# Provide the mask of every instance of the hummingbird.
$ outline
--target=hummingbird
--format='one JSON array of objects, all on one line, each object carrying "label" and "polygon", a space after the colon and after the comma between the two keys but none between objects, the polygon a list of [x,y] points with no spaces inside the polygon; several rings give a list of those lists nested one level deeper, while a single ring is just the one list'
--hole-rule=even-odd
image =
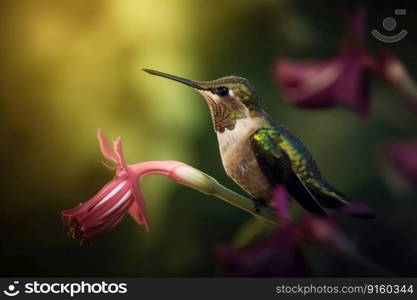
[{"label": "hummingbird", "polygon": [[238,76],[228,76],[210,81],[196,81],[149,69],[142,69],[148,73],[176,81],[193,88],[203,96],[209,108],[214,129],[216,133],[222,162],[227,175],[247,193],[252,197],[257,213],[264,206],[272,205],[272,201],[274,189],[278,184],[283,184],[291,197],[310,213],[320,216],[326,216],[326,209],[338,209],[349,204],[345,196],[324,180],[311,154],[299,139],[282,125],[273,119],[262,107],[254,87],[249,80]]}]

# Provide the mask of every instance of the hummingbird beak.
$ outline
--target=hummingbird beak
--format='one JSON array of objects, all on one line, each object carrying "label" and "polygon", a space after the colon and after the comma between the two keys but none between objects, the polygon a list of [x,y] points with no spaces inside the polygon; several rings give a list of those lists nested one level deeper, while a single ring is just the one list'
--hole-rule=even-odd
[{"label": "hummingbird beak", "polygon": [[142,70],[152,75],[154,75],[167,78],[184,84],[189,86],[198,90],[203,90],[205,89],[196,83],[198,82],[191,80],[187,79],[173,75],[161,72],[154,70],[148,69],[144,69]]}]

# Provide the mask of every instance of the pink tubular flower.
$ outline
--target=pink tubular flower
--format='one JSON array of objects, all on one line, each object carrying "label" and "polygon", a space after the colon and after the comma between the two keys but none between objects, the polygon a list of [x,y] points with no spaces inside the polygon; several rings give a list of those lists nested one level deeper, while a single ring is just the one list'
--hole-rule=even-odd
[{"label": "pink tubular flower", "polygon": [[138,184],[143,177],[154,174],[166,176],[176,182],[205,194],[215,196],[260,218],[270,223],[275,223],[275,213],[270,209],[264,209],[261,214],[256,213],[252,201],[226,188],[215,179],[208,175],[184,163],[176,161],[151,161],[127,165],[125,161],[120,137],[116,140],[113,149],[100,129],[98,132],[98,138],[103,155],[108,159],[113,161],[117,165],[113,168],[116,172],[115,177],[98,192],[94,197],[74,208],[62,211],[61,214],[64,225],[68,228],[68,235],[83,242],[88,241],[114,227],[123,217],[128,212],[141,225],[145,226],[146,230],[149,231],[149,224],[146,211],[144,198]]},{"label": "pink tubular flower", "polygon": [[115,226],[123,217],[128,212],[141,225],[143,225],[148,232],[150,229],[145,206],[144,198],[141,191],[138,186],[138,181],[145,176],[152,174],[160,174],[175,177],[175,169],[185,164],[173,161],[163,161],[147,162],[131,165],[126,164],[123,153],[121,139],[119,138],[115,141],[113,150],[101,130],[98,130],[98,138],[103,155],[117,164],[115,177],[98,192],[94,197],[74,208],[62,211],[61,214],[64,225],[68,227],[68,234],[82,243],[90,240]]},{"label": "pink tubular flower", "polygon": [[364,45],[366,9],[362,6],[354,16],[345,12],[350,39],[344,45],[341,52],[333,57],[312,62],[296,62],[285,59],[279,59],[275,66],[274,77],[286,101],[299,108],[314,109],[328,108],[340,106],[353,110],[364,118],[368,116],[370,104],[369,84],[370,74],[372,73],[377,75],[401,94],[413,108],[417,110],[417,86],[411,79],[400,61],[391,53],[387,51],[382,51],[375,56],[366,50]]},{"label": "pink tubular flower", "polygon": [[369,85],[367,73],[364,63],[368,55],[361,50],[346,50],[339,55],[333,58],[317,62],[307,63],[296,63],[283,59],[278,62],[276,68],[276,78],[283,94],[286,100],[297,107],[314,109],[327,108],[337,105],[341,105],[358,112],[361,116],[365,117],[368,113],[369,109]]},{"label": "pink tubular flower", "polygon": [[369,88],[367,64],[369,63],[369,54],[364,50],[363,44],[366,14],[366,7],[361,7],[354,16],[345,11],[344,12],[350,39],[351,47],[345,47],[340,54],[332,58],[326,59],[319,61],[307,63],[298,63],[283,59],[279,60],[276,65],[275,76],[278,84],[286,100],[297,107],[310,109],[329,108],[335,106],[340,105],[358,112],[362,117],[366,117],[369,111]]},{"label": "pink tubular flower", "polygon": [[237,250],[229,246],[221,244],[216,247],[216,254],[218,261],[222,264],[224,268],[234,276],[253,277],[291,277],[310,276],[310,271],[307,265],[306,260],[302,252],[298,247],[299,241],[299,234],[297,228],[286,224],[281,228],[274,230],[266,240],[257,245],[243,249]]},{"label": "pink tubular flower", "polygon": [[277,213],[283,220],[282,224],[275,229],[264,241],[257,245],[242,249],[237,250],[223,244],[216,246],[216,255],[221,264],[230,272],[236,276],[310,276],[310,271],[307,265],[306,260],[300,247],[304,243],[309,243],[322,246],[337,247],[341,244],[341,233],[336,225],[330,218],[324,217],[316,217],[305,213],[300,224],[296,224],[291,221],[287,210],[288,206],[287,192],[284,186],[278,185],[274,195],[275,206]]}]

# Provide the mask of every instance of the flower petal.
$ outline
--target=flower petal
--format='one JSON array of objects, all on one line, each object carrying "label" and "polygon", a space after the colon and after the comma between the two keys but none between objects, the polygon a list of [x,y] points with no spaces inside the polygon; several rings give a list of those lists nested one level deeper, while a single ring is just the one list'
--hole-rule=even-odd
[{"label": "flower petal", "polygon": [[121,169],[127,171],[127,165],[124,156],[122,145],[121,137],[118,137],[114,143],[114,152],[117,159],[117,161]]},{"label": "flower petal", "polygon": [[281,276],[285,277],[292,276],[309,276],[309,271],[304,257],[297,245],[297,230],[289,224],[277,229],[265,240],[258,245],[245,249],[237,250],[225,245],[218,245],[216,248],[216,255],[221,264],[233,275],[238,276]]},{"label": "flower petal", "polygon": [[365,29],[367,13],[367,6],[361,5],[354,14],[342,6],[342,13],[346,19],[347,31],[347,38],[342,48],[343,50],[337,56],[327,59],[320,60],[310,63],[298,63],[280,59],[276,65],[275,77],[286,100],[297,107],[311,109],[329,108],[339,105],[355,111],[362,117],[367,117],[369,110],[369,80],[368,72],[370,68],[369,64],[378,64],[375,59],[368,54],[364,47],[363,43],[366,31]]},{"label": "flower petal", "polygon": [[134,167],[129,167],[126,163],[122,146],[122,141],[120,137],[114,142],[114,152],[116,155],[120,168],[127,174],[130,184],[134,201],[130,208],[129,207],[129,212],[139,225],[144,225],[148,233],[150,231],[150,227],[147,215],[145,203],[143,195],[141,191],[138,187],[138,180],[143,177],[143,173],[148,171],[152,175],[152,171],[150,172],[144,168],[139,168],[136,166],[144,164],[138,164]]},{"label": "flower petal", "polygon": [[351,49],[343,51],[340,55],[330,59],[318,61],[311,63],[300,63],[283,60],[278,61],[276,68],[276,79],[286,100],[297,107],[312,109],[327,108],[333,107],[337,105],[341,105],[356,111],[362,116],[367,116],[369,108],[369,87],[367,71],[363,61],[369,56],[364,51]]},{"label": "flower petal", "polygon": [[132,182],[132,189],[134,201],[130,208],[129,207],[129,212],[130,214],[137,223],[144,226],[147,232],[150,232],[150,226],[147,215],[144,197],[141,191],[138,187],[136,182]]},{"label": "flower petal", "polygon": [[285,220],[290,220],[289,209],[289,201],[286,189],[284,185],[280,184],[275,188],[275,190],[273,195],[273,199],[276,211],[278,216],[282,217]]},{"label": "flower petal", "polygon": [[345,205],[339,210],[339,211],[350,216],[359,218],[364,219],[371,219],[375,218],[375,212],[371,208],[366,205],[359,203],[349,203]]},{"label": "flower petal", "polygon": [[82,204],[72,209],[61,211],[63,224],[68,228],[68,234],[75,239],[79,239],[81,243],[88,241],[101,234],[107,231],[117,224],[126,213],[134,201],[127,176],[124,176],[124,178],[116,177],[103,187],[94,197]]},{"label": "flower petal", "polygon": [[107,138],[101,129],[98,129],[97,133],[97,137],[99,142],[100,148],[103,155],[105,157],[110,160],[115,161],[113,162],[118,163],[118,159],[109,142]]},{"label": "flower petal", "polygon": [[301,223],[301,231],[303,240],[311,243],[325,245],[335,245],[341,233],[337,225],[331,218],[327,218],[317,217],[306,212],[303,216]]}]

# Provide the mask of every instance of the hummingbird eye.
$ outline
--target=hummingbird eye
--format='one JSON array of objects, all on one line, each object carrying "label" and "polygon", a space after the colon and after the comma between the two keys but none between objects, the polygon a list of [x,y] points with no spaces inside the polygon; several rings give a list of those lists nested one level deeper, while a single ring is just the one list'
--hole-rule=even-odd
[{"label": "hummingbird eye", "polygon": [[221,97],[223,97],[229,94],[229,89],[226,87],[222,86],[214,90],[215,91],[213,92]]}]

